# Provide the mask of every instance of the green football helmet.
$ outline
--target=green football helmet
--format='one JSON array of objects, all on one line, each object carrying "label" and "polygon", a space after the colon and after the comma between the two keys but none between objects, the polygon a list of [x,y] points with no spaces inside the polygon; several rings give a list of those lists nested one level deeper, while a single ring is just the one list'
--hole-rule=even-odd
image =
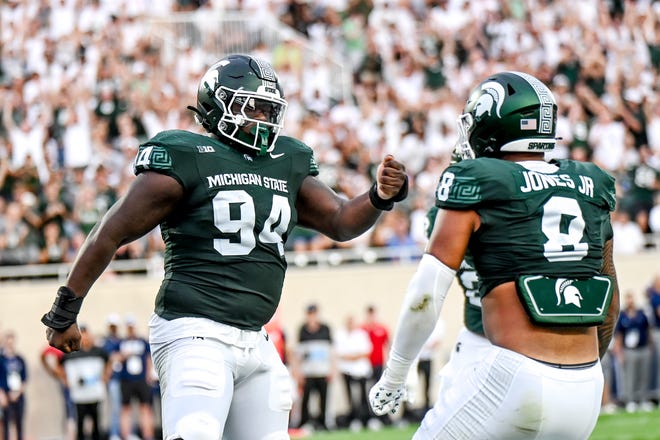
[{"label": "green football helmet", "polygon": [[248,55],[237,54],[225,57],[209,68],[200,81],[197,96],[197,107],[189,107],[195,114],[196,121],[206,130],[232,145],[257,150],[259,154],[265,154],[273,149],[276,140],[283,128],[283,122],[287,104],[276,73],[269,63]]},{"label": "green football helmet", "polygon": [[536,78],[528,74],[510,71],[495,74],[483,81],[471,92],[464,109],[457,122],[459,138],[457,149],[462,158],[466,159],[485,156],[496,157],[508,152],[542,152],[552,150],[556,143],[557,104],[549,88]]}]

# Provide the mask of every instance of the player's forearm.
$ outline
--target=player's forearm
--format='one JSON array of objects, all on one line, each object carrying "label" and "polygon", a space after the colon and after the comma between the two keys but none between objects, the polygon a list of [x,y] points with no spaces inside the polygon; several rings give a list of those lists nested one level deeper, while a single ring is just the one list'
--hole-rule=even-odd
[{"label": "player's forearm", "polygon": [[[403,186],[399,188],[399,192],[388,200],[383,200],[377,193],[375,185],[367,192],[349,200],[339,196],[323,182],[309,175],[304,181],[299,192],[296,204],[298,215],[298,225],[310,228],[322,233],[335,241],[346,241],[354,238],[362,234],[375,224],[383,210],[390,210],[396,201],[404,200],[407,192],[407,178],[402,178]],[[386,187],[392,192],[392,184],[387,182]],[[389,182],[391,178],[382,178]]]},{"label": "player's forearm", "polygon": [[601,273],[610,277],[613,283],[613,295],[605,322],[597,328],[599,355],[601,359],[607,351],[613,336],[616,324],[619,314],[620,304],[618,283],[613,258],[613,251],[612,240],[610,239],[605,244],[603,252],[603,264]]},{"label": "player's forearm", "polygon": [[324,186],[315,179],[309,178],[306,182],[305,192],[301,191],[297,205],[297,210],[299,214],[298,224],[318,231],[336,241],[345,241],[355,238],[368,230],[378,219],[382,211],[372,205],[366,193],[349,200],[343,199]]},{"label": "player's forearm", "polygon": [[446,266],[436,258],[426,253],[422,259],[415,274],[409,284],[401,309],[396,332],[389,355],[387,367],[399,380],[404,381],[408,370],[435,328],[447,293],[455,275],[455,271]]},{"label": "player's forearm", "polygon": [[335,230],[341,233],[337,238],[332,237],[338,241],[345,241],[356,237],[367,231],[377,220],[383,210],[389,211],[393,208],[395,203],[405,199],[408,192],[408,180],[406,176],[402,187],[398,188],[398,192],[391,197],[385,198],[386,196],[380,194],[381,190],[380,184],[374,184],[367,193],[361,195],[349,201],[343,203],[341,209],[337,211]]},{"label": "player's forearm", "polygon": [[341,208],[337,211],[333,221],[332,231],[328,236],[337,241],[346,241],[354,238],[362,234],[375,224],[382,212],[372,205],[367,194],[364,194],[344,203]]}]

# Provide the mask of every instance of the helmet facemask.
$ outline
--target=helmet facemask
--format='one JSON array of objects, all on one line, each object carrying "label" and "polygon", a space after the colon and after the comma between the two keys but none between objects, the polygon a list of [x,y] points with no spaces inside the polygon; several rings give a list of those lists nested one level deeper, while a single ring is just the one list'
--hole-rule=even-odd
[{"label": "helmet facemask", "polygon": [[474,119],[470,113],[464,113],[459,116],[456,121],[457,125],[458,140],[454,149],[454,154],[458,156],[461,160],[468,159],[474,159],[476,155],[474,150],[470,144],[469,139],[469,133],[474,124]]},{"label": "helmet facemask", "polygon": [[[215,99],[223,111],[217,125],[218,132],[242,146],[259,151],[259,154],[265,154],[273,149],[276,140],[283,128],[283,121],[287,106],[287,101],[270,93],[253,92],[244,90],[234,90],[220,85],[215,93]],[[250,126],[249,131],[244,130],[246,126]]]}]

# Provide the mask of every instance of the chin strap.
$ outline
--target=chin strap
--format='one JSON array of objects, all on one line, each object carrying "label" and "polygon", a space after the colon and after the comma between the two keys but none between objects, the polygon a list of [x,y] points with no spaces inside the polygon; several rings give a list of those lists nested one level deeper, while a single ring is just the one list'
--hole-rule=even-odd
[{"label": "chin strap", "polygon": [[268,142],[269,140],[270,132],[268,128],[255,125],[250,129],[249,134],[239,129],[238,136],[239,139],[244,142],[250,144],[254,143],[255,139],[257,139],[257,144],[259,147],[259,151],[256,155],[262,156],[266,155],[268,151],[269,146]]},{"label": "chin strap", "polygon": [[259,155],[266,155],[269,146],[268,143],[270,132],[266,127],[259,126],[258,130],[255,125],[250,131],[254,136],[260,140],[260,150]]}]

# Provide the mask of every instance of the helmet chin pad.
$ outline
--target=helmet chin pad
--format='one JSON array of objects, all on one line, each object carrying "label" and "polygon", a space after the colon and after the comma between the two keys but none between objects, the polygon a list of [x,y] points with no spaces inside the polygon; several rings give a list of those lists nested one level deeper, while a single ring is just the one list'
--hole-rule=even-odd
[{"label": "helmet chin pad", "polygon": [[258,155],[265,155],[269,149],[270,130],[266,127],[260,124],[256,124],[250,128],[249,133],[239,128],[238,139],[244,143],[253,145],[255,149],[259,149]]}]

